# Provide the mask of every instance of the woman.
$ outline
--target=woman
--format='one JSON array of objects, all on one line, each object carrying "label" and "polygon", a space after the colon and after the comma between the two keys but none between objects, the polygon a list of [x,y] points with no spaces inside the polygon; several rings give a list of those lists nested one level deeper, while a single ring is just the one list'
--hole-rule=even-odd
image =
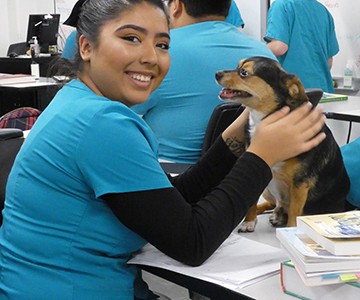
[{"label": "woman", "polygon": [[131,255],[149,242],[171,257],[190,265],[199,265],[209,257],[240,222],[250,205],[255,202],[271,178],[270,167],[279,161],[306,151],[320,143],[325,136],[316,134],[325,122],[320,111],[305,106],[291,113],[286,108],[265,119],[253,138],[253,143],[239,159],[246,118],[245,113],[227,129],[200,162],[181,176],[170,178],[163,172],[157,160],[157,145],[151,130],[129,107],[145,101],[149,95],[161,82],[169,68],[170,59],[168,54],[169,42],[167,13],[161,0],[88,0],[83,5],[78,21],[79,51],[74,67],[78,67],[77,78],[63,87],[37,121],[17,157],[8,180],[3,223],[0,234],[0,299],[133,299],[133,283],[137,267],[125,264]]}]

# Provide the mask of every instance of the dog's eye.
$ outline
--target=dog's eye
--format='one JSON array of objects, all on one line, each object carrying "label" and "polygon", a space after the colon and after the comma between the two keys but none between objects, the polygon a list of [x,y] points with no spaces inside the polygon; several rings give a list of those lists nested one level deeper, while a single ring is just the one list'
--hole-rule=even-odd
[{"label": "dog's eye", "polygon": [[243,69],[239,69],[238,72],[239,76],[242,77],[247,77],[248,75],[248,73],[245,69],[241,68]]}]

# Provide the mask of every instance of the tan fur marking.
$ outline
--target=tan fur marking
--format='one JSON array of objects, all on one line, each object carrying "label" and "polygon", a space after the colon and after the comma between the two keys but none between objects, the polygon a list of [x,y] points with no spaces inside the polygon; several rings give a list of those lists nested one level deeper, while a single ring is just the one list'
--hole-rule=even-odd
[{"label": "tan fur marking", "polygon": [[252,205],[250,208],[249,208],[246,216],[245,221],[252,221],[256,219],[257,213],[257,204]]},{"label": "tan fur marking", "polygon": [[291,196],[291,200],[288,213],[288,221],[287,225],[288,227],[292,227],[296,226],[296,217],[302,215],[304,206],[305,206],[308,195],[310,188],[314,186],[316,184],[315,180],[309,180],[309,181],[305,183],[298,187],[293,187],[291,191],[290,190]]},{"label": "tan fur marking", "polygon": [[[276,96],[273,89],[265,81],[260,78],[256,76],[250,76],[245,78],[241,78],[236,71],[232,71],[224,74],[220,81],[220,84],[225,87],[245,91],[252,95],[252,97],[239,97],[233,100],[236,102],[239,102],[247,106],[265,114],[266,115],[275,110],[277,104],[276,100]],[[248,70],[248,67],[246,69],[251,75],[252,69]],[[244,65],[251,65],[248,63]]]}]

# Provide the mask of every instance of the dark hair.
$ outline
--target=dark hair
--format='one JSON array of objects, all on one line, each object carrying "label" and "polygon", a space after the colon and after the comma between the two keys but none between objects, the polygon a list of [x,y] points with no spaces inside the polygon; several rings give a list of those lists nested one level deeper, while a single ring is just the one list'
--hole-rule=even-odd
[{"label": "dark hair", "polygon": [[[98,37],[101,29],[104,24],[119,17],[120,14],[144,2],[159,8],[163,11],[167,19],[169,25],[169,15],[166,7],[162,0],[87,0],[78,2],[82,2],[80,9],[78,7],[77,15],[73,16],[73,22],[75,22],[77,30],[76,41],[78,45],[79,35],[83,35],[96,46],[98,42]],[[58,62],[57,71],[58,74],[65,75],[71,78],[76,77],[78,72],[81,71],[83,63],[78,50],[74,58],[70,60],[63,59]]]},{"label": "dark hair", "polygon": [[[187,14],[194,18],[203,17],[211,15],[223,16],[225,17],[228,15],[232,0],[179,0],[184,4]],[[169,5],[173,0],[169,0],[168,3]]]}]

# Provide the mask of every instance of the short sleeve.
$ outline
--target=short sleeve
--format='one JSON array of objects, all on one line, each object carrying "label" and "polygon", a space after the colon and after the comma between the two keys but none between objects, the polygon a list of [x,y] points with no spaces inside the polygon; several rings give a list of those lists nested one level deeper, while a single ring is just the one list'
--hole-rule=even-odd
[{"label": "short sleeve", "polygon": [[122,105],[112,105],[105,109],[96,113],[91,121],[90,129],[86,131],[76,151],[78,158],[77,157],[78,165],[87,182],[94,192],[96,197],[109,193],[117,193],[139,191],[171,187],[171,185],[165,173],[161,168],[157,158],[157,144],[154,135],[144,121],[128,108]]},{"label": "short sleeve", "polygon": [[281,2],[275,1],[270,7],[268,14],[267,29],[264,39],[267,43],[274,39],[278,40],[288,45],[290,40],[291,34],[291,28],[289,23],[289,19],[291,16],[291,11]]},{"label": "short sleeve", "polygon": [[338,41],[336,35],[335,26],[333,18],[329,12],[330,23],[329,33],[330,31],[329,41],[329,50],[328,48],[329,57],[332,57],[336,55],[339,51],[339,46]]},{"label": "short sleeve", "polygon": [[235,2],[236,1],[232,1],[229,11],[229,12],[226,18],[226,22],[227,22],[237,27],[244,27],[244,25],[245,25],[240,12]]}]

